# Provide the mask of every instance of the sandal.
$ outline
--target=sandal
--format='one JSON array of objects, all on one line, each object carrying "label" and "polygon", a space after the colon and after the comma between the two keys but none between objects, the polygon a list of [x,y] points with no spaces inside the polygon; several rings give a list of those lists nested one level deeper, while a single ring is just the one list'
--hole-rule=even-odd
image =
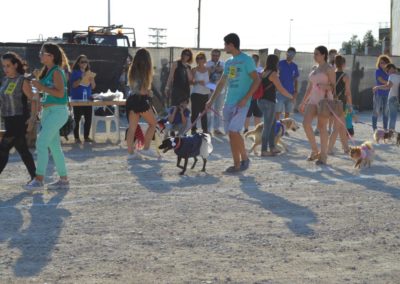
[{"label": "sandal", "polygon": [[325,157],[319,156],[319,157],[315,162],[315,164],[320,166],[328,164],[327,163],[327,157]]},{"label": "sandal", "polygon": [[320,155],[320,154],[315,152],[311,152],[309,156],[307,157],[307,161],[313,161],[318,159]]}]

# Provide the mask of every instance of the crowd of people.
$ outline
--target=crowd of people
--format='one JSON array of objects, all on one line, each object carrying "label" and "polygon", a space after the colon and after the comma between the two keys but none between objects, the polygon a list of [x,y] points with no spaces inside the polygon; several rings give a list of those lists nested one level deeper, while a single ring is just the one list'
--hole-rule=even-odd
[{"label": "crowd of people", "polygon": [[[166,80],[162,87],[165,96],[171,105],[167,112],[167,130],[170,135],[184,135],[189,131],[193,134],[198,132],[197,121],[201,123],[201,132],[210,134],[211,113],[213,113],[213,135],[228,135],[233,162],[225,171],[229,173],[243,172],[249,168],[250,162],[242,134],[248,131],[253,116],[255,125],[263,121],[262,146],[261,156],[274,156],[280,152],[275,142],[276,120],[291,117],[298,94],[299,69],[295,62],[296,50],[292,46],[287,50],[285,59],[279,60],[278,55],[269,54],[264,68],[259,66],[260,58],[256,53],[250,56],[241,51],[239,35],[232,33],[224,37],[224,51],[233,56],[225,62],[221,60],[221,49],[212,49],[210,61],[203,51],[193,55],[192,49],[184,48],[179,59],[173,62],[168,72],[164,70],[163,76]],[[42,46],[39,55],[43,67],[36,78],[25,76],[24,63],[18,55],[12,52],[2,55],[1,60],[5,75],[0,88],[0,100],[1,114],[4,119],[6,132],[0,144],[0,174],[7,164],[10,148],[15,147],[27,168],[32,179],[24,186],[28,190],[44,188],[44,181],[50,150],[60,179],[48,185],[50,189],[69,187],[68,174],[61,145],[59,130],[66,123],[68,116],[68,97],[75,99],[88,99],[96,85],[87,55],[80,55],[75,61],[70,72],[67,58],[62,48],[55,44],[47,43]],[[298,109],[304,115],[303,127],[311,149],[307,160],[322,166],[327,163],[328,155],[332,154],[338,135],[345,153],[349,152],[348,138],[355,134],[351,119],[354,113],[350,88],[350,76],[345,73],[345,58],[334,50],[329,51],[325,46],[317,46],[314,51],[315,66],[309,75],[308,86]],[[130,90],[126,102],[126,113],[128,121],[127,140],[128,159],[138,158],[138,154],[148,156],[158,156],[150,147],[157,125],[157,114],[152,104],[151,92],[153,77],[152,59],[148,50],[141,48],[136,53],[126,70],[125,83]],[[377,128],[378,117],[382,114],[384,131],[395,130],[399,101],[400,73],[387,55],[381,55],[377,61],[376,80],[372,125],[374,132]],[[84,142],[92,142],[89,137],[92,109],[86,106],[73,108],[75,122],[74,137],[76,143],[81,143],[79,132],[80,118],[84,117]],[[36,141],[37,159],[36,166],[27,145],[25,135],[34,128],[39,110],[41,127]],[[144,119],[148,125],[144,137],[143,149],[138,150],[133,146],[140,119]],[[312,127],[312,122],[317,119],[317,134]],[[330,109],[328,114],[323,110],[325,102]],[[320,144],[316,142],[316,134],[320,135]],[[195,68],[191,67],[194,58]],[[338,103],[330,105],[329,101]]]}]

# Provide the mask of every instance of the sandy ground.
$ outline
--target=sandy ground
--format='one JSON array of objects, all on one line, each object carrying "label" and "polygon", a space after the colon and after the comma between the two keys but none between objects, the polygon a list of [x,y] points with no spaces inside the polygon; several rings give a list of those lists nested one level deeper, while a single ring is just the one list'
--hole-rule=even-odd
[{"label": "sandy ground", "polygon": [[[376,145],[377,156],[371,168],[355,171],[351,160],[340,152],[339,141],[337,154],[329,159],[329,166],[319,167],[304,160],[309,151],[303,129],[284,138],[291,152],[274,157],[263,158],[252,155],[250,170],[238,175],[225,175],[222,170],[231,165],[230,150],[225,137],[213,139],[215,150],[210,158],[206,173],[200,173],[200,165],[183,176],[178,175],[179,170],[175,166],[176,156],[172,153],[166,154],[162,160],[126,161],[126,145],[116,145],[109,142],[82,146],[65,143],[64,148],[70,173],[71,187],[68,191],[55,191],[30,194],[23,191],[21,185],[27,181],[28,175],[18,155],[14,153],[0,179],[0,283],[400,283],[400,273],[400,148],[392,144]],[[370,126],[356,123],[356,144],[372,138]],[[57,177],[54,167],[50,162],[48,176],[49,183]],[[370,113],[363,113],[361,121],[370,122]]]}]

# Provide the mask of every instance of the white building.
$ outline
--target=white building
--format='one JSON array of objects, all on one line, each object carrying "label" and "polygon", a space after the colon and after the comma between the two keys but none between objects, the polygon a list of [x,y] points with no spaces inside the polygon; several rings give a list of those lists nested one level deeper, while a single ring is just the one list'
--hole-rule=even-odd
[{"label": "white building", "polygon": [[391,0],[391,51],[392,55],[400,56],[400,0]]}]

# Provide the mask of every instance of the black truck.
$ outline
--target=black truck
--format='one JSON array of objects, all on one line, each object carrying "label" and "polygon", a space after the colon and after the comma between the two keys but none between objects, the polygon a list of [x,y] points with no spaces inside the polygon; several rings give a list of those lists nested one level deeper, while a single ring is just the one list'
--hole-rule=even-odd
[{"label": "black truck", "polygon": [[[60,45],[64,50],[71,65],[79,55],[84,54],[89,58],[92,70],[97,74],[96,79],[96,88],[93,92],[104,92],[108,90],[114,91],[119,88],[119,79],[127,60],[129,56],[128,47],[136,47],[135,29],[126,27],[113,25],[111,26],[89,26],[87,30],[83,31],[75,31],[64,33],[62,37],[49,38],[46,40],[37,40],[24,43],[4,43],[0,42],[0,55],[8,51],[14,51],[27,61],[31,69],[40,68],[41,66],[39,55],[40,48],[44,42],[54,42]],[[1,69],[0,74],[0,79],[4,76]]]}]

